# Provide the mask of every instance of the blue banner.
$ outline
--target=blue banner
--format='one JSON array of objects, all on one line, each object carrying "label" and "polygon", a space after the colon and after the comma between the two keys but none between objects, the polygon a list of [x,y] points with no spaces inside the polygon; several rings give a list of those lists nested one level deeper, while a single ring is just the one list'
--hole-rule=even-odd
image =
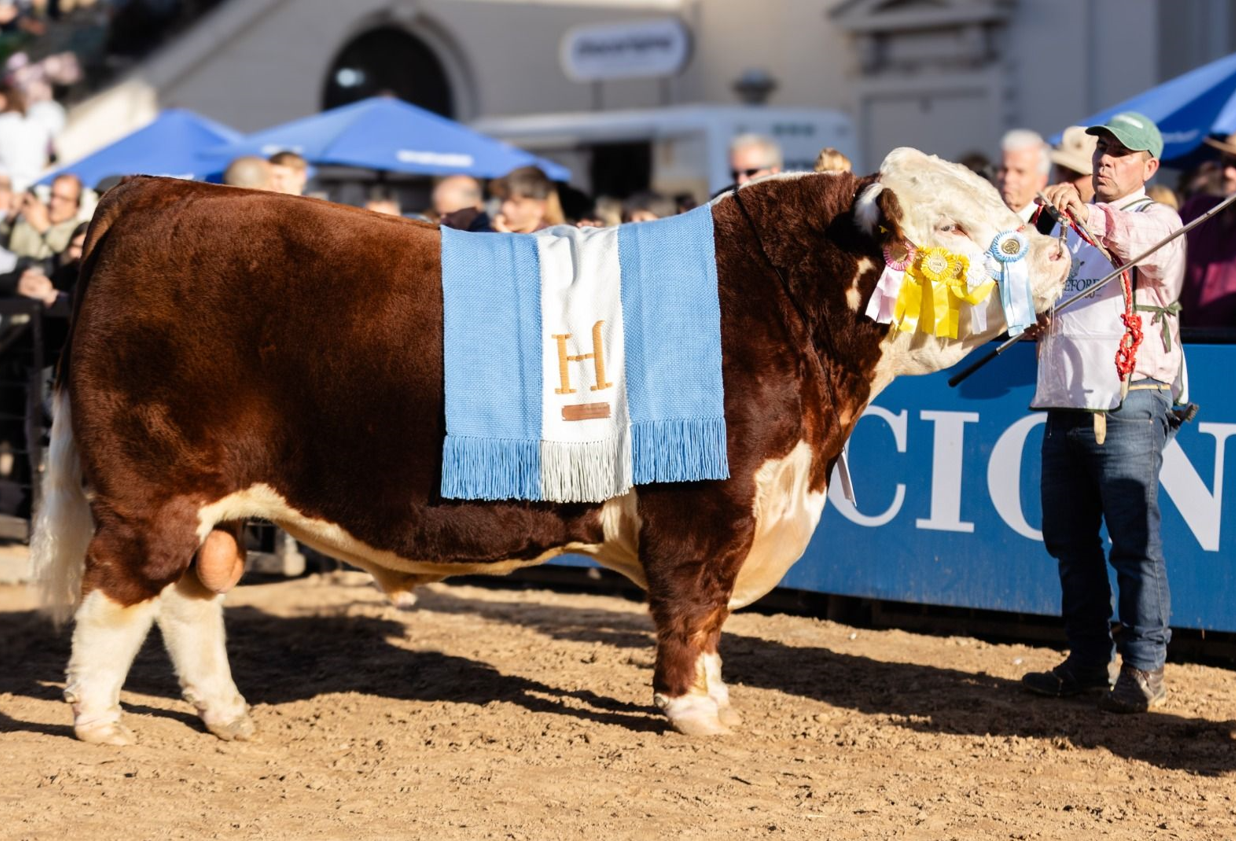
[{"label": "blue banner", "polygon": [[[1034,346],[1022,343],[952,390],[945,374],[898,378],[867,410],[850,440],[849,460],[858,505],[845,501],[838,481],[831,483],[828,503],[809,549],[782,581],[782,586],[821,592],[918,603],[1058,615],[1060,594],[1055,560],[1046,554],[1041,538],[1040,455],[1045,413],[1028,411],[1035,379]],[[1236,431],[1236,398],[1229,379],[1236,364],[1236,346],[1187,345],[1192,399],[1202,407],[1196,421],[1185,425],[1165,452],[1160,495],[1174,626],[1236,632],[1236,493],[1224,498],[1225,446]]]},{"label": "blue banner", "polygon": [[[898,378],[866,410],[849,442],[849,459],[857,505],[847,502],[834,473],[825,510],[807,551],[783,579],[780,586],[824,593],[927,604],[1058,616],[1060,592],[1055,560],[1046,553],[1041,539],[1040,454],[1045,413],[1029,411],[1036,373],[1033,344],[1018,344],[955,389],[947,386],[948,373]],[[1234,470],[1223,459],[1229,439],[1236,437],[1236,397],[1230,378],[1236,366],[1236,345],[1186,345],[1192,400],[1202,407],[1194,422],[1186,424],[1165,451],[1160,492],[1163,537],[1172,597],[1172,626],[1236,632],[1236,489],[1223,480]],[[581,558],[563,556],[557,562],[592,565]]]}]

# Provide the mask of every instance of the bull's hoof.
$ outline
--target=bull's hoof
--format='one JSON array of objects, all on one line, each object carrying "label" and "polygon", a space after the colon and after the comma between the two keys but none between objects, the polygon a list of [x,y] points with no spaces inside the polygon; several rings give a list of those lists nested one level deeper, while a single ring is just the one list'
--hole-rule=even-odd
[{"label": "bull's hoof", "polygon": [[212,734],[225,741],[248,741],[255,737],[256,730],[255,725],[247,713],[227,722],[218,722],[204,721],[205,726]]},{"label": "bull's hoof", "polygon": [[719,706],[718,713],[718,717],[721,724],[727,728],[738,728],[742,723],[742,716],[731,706]]},{"label": "bull's hoof", "polygon": [[394,607],[403,611],[410,611],[414,610],[418,600],[417,594],[410,590],[395,592],[390,596],[390,600]]},{"label": "bull's hoof", "polygon": [[133,743],[135,739],[133,731],[117,722],[102,722],[88,725],[74,726],[75,734],[78,739],[86,743],[119,746],[125,746]]},{"label": "bull's hoof", "polygon": [[725,735],[730,733],[729,727],[722,721],[719,708],[715,701],[707,696],[688,695],[676,698],[656,694],[653,701],[668,717],[672,726],[679,732],[688,736],[706,736]]}]

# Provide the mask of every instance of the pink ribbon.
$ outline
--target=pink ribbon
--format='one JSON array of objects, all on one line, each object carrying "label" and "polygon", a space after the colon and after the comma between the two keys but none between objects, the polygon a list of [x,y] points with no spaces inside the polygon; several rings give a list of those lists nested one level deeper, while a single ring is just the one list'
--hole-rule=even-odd
[{"label": "pink ribbon", "polygon": [[894,260],[886,246],[884,250],[885,266],[866,310],[866,316],[879,323],[891,323],[894,316],[895,305],[903,283],[906,269],[913,261],[915,249],[906,243],[906,257],[901,261]]}]

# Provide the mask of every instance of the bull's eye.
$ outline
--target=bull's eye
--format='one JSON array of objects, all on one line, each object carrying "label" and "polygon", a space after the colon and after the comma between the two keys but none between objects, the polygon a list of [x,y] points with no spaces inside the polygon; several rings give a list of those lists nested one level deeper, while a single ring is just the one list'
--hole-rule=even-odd
[{"label": "bull's eye", "polygon": [[961,233],[961,227],[954,222],[942,223],[938,228],[939,231],[943,233]]}]

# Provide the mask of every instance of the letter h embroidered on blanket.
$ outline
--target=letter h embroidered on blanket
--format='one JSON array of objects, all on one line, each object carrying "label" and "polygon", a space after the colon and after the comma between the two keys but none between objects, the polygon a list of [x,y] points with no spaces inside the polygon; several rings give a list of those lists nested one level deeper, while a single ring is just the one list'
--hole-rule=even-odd
[{"label": "letter h embroidered on blanket", "polygon": [[677,217],[604,229],[556,227],[530,235],[468,233],[442,228],[446,424],[441,491],[446,498],[599,502],[622,494],[637,484],[728,478],[721,364],[720,317],[711,208],[706,206]]}]

